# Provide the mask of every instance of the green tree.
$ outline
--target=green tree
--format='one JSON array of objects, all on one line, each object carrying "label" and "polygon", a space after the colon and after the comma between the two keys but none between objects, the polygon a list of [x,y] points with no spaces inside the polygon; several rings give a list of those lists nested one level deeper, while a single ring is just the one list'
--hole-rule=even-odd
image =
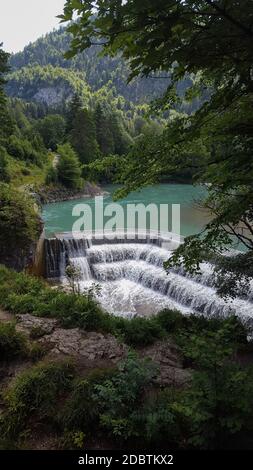
[{"label": "green tree", "polygon": [[187,444],[196,448],[222,448],[229,445],[229,440],[234,436],[239,436],[251,431],[253,415],[252,411],[253,373],[252,368],[243,368],[233,360],[237,353],[238,345],[246,341],[245,332],[236,318],[231,317],[219,323],[208,326],[199,330],[190,329],[179,333],[178,340],[185,358],[194,370],[191,387],[183,393],[182,400],[177,410],[182,413],[181,418],[185,419],[187,424]]},{"label": "green tree", "polygon": [[7,182],[9,181],[8,164],[7,153],[5,148],[0,145],[0,182],[2,181]]},{"label": "green tree", "polygon": [[114,140],[110,125],[109,117],[103,108],[100,103],[98,103],[95,110],[95,114],[96,132],[97,140],[102,154],[105,155],[114,154],[115,150]]},{"label": "green tree", "polygon": [[98,157],[99,153],[99,149],[98,144],[96,138],[96,132],[95,123],[93,118],[93,114],[87,109],[78,109],[73,119],[72,124],[72,128],[69,134],[69,138],[70,142],[74,149],[77,153],[82,163],[88,163],[94,160]]},{"label": "green tree", "polygon": [[4,183],[0,183],[0,258],[1,262],[19,267],[21,266],[27,256],[29,256],[29,249],[40,233],[41,229],[41,222],[37,211],[35,207],[35,202],[31,197],[15,188]]},{"label": "green tree", "polygon": [[[171,122],[161,139],[157,139],[157,145],[151,142],[152,152],[143,144],[143,154],[131,154],[135,161],[125,160],[122,179],[128,191],[157,180],[165,169],[170,176],[187,167],[193,169],[193,178],[200,182],[209,183],[209,196],[205,204],[213,210],[214,218],[200,236],[189,237],[169,261],[168,266],[182,262],[186,269],[198,269],[208,250],[219,252],[230,244],[233,236],[247,247],[248,253],[253,250],[253,207],[252,203],[253,155],[253,116],[252,112],[253,92],[252,67],[253,56],[252,39],[253,4],[251,0],[245,0],[242,5],[236,0],[185,0],[146,0],[142,2],[106,0],[96,3],[96,16],[90,1],[79,2],[68,0],[65,5],[64,13],[61,17],[63,21],[70,21],[76,12],[79,20],[68,28],[74,35],[71,49],[66,56],[71,57],[96,42],[101,42],[104,52],[115,54],[121,51],[124,58],[130,62],[131,78],[141,74],[148,76],[161,71],[170,76],[170,84],[163,98],[158,101],[154,109],[170,110],[187,102],[205,96],[205,100],[199,101],[200,108],[190,116],[180,115]],[[183,91],[179,89],[180,81],[189,78],[188,89]],[[227,277],[229,283],[230,273],[229,269]],[[238,280],[240,272],[237,264]]]},{"label": "green tree", "polygon": [[80,95],[76,94],[75,93],[68,106],[68,107],[66,115],[66,130],[68,133],[73,130],[74,122],[75,118],[77,114],[83,107],[83,103],[81,98]]},{"label": "green tree", "polygon": [[4,142],[10,133],[12,129],[12,123],[8,112],[7,105],[7,100],[5,92],[4,87],[6,83],[5,76],[6,72],[9,70],[7,64],[9,56],[8,54],[4,52],[2,48],[0,43],[0,144]]},{"label": "green tree", "polygon": [[43,119],[38,122],[37,127],[38,130],[43,139],[46,148],[51,148],[54,152],[56,149],[58,144],[62,143],[65,133],[66,124],[63,116],[56,114],[51,114],[53,115],[48,115]]},{"label": "green tree", "polygon": [[58,178],[61,183],[68,188],[77,189],[81,189],[83,181],[81,177],[82,172],[82,168],[75,152],[69,143],[68,143],[58,146],[57,150],[59,154],[59,163],[57,168],[58,170]]}]

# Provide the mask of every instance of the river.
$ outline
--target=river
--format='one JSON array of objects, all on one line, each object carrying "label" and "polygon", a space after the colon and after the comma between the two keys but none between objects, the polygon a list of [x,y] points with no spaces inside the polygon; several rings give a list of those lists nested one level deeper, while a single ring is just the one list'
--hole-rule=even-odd
[{"label": "river", "polygon": [[[128,204],[138,204],[142,203],[146,206],[152,203],[158,206],[161,204],[168,204],[169,208],[174,204],[180,204],[181,214],[181,235],[185,236],[197,233],[200,231],[209,219],[207,212],[199,207],[199,203],[204,197],[206,193],[206,189],[201,186],[197,186],[178,184],[160,184],[145,188],[138,192],[134,192],[128,195],[128,197],[117,202],[125,209]],[[45,205],[43,209],[43,217],[45,224],[46,235],[51,237],[53,233],[62,232],[67,232],[71,231],[74,222],[77,218],[72,216],[72,209],[78,204],[84,203],[89,205],[94,212],[95,204],[94,198],[90,199],[81,199],[54,203]],[[118,186],[112,185],[106,185],[103,189],[110,194],[105,196],[103,202],[104,208],[112,203],[112,194]]]}]

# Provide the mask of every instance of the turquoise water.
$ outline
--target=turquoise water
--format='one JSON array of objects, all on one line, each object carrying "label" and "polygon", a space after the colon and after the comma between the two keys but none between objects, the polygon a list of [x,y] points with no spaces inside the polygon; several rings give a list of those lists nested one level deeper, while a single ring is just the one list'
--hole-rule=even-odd
[{"label": "turquoise water", "polygon": [[[168,204],[170,212],[172,204],[180,204],[180,214],[181,227],[180,234],[184,236],[197,233],[202,229],[209,219],[207,212],[199,206],[200,201],[204,198],[206,191],[205,187],[198,186],[175,184],[160,184],[145,188],[140,191],[129,194],[127,198],[123,199],[118,202],[126,214],[127,204],[138,204],[142,203],[146,206],[152,203],[158,206],[161,204]],[[54,233],[61,232],[72,231],[73,224],[79,217],[72,217],[72,210],[78,204],[88,204],[94,216],[95,202],[94,198],[83,198],[81,199],[54,203],[43,206],[43,217],[45,224],[46,235],[51,237]],[[108,185],[103,188],[108,194],[104,196],[102,209],[105,209],[108,205],[112,203],[112,195],[117,186],[113,185]],[[148,221],[148,228],[155,229],[155,227],[150,226]],[[104,222],[108,221],[108,217],[104,217]],[[93,219],[93,229],[95,227]]]}]

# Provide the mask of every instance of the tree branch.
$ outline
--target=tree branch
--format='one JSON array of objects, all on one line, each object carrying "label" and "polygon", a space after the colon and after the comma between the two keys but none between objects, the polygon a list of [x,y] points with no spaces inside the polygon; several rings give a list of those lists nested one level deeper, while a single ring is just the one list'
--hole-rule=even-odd
[{"label": "tree branch", "polygon": [[244,25],[242,24],[234,18],[224,9],[211,0],[205,0],[207,4],[211,6],[217,11],[225,18],[240,29],[241,30],[248,36],[252,37],[253,35],[253,34],[252,30],[248,28]]}]

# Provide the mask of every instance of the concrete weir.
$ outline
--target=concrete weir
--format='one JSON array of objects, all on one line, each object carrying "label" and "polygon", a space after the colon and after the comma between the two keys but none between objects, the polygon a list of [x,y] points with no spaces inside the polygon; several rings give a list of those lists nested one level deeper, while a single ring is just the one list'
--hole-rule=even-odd
[{"label": "concrete weir", "polygon": [[172,233],[163,233],[152,231],[142,231],[134,232],[121,230],[123,231],[111,232],[106,231],[86,232],[63,232],[55,233],[53,238],[46,238],[44,242],[46,267],[46,278],[60,278],[63,270],[63,266],[67,264],[69,259],[74,252],[78,252],[80,256],[85,256],[86,249],[92,246],[101,245],[134,244],[139,244],[154,245],[172,252],[180,244],[184,238]]},{"label": "concrete weir", "polygon": [[164,264],[172,255],[173,251],[182,242],[182,238],[170,233],[164,234],[152,231],[135,233],[120,231],[116,232],[74,233],[56,233],[53,238],[45,239],[46,278],[57,278],[66,283],[65,269],[70,262],[80,270],[80,288],[83,292],[98,284],[101,290],[97,299],[105,310],[113,314],[130,317],[134,315],[147,316],[165,308],[179,310],[186,314],[193,313],[208,316],[219,316],[223,317],[233,314],[238,314],[246,325],[253,324],[253,287],[247,298],[240,297],[226,301],[217,296],[214,281],[213,266],[208,263],[201,263],[199,274],[192,275],[185,271],[183,266],[173,267],[167,273],[164,268]]}]

